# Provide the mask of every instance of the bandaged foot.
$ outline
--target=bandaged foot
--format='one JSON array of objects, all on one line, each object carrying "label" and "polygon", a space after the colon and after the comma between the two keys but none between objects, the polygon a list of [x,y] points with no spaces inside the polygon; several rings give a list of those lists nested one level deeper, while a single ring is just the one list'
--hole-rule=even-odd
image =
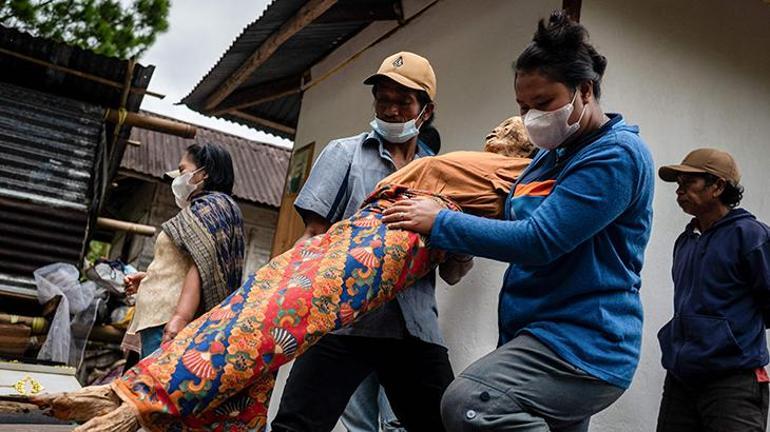
[{"label": "bandaged foot", "polygon": [[121,406],[122,402],[108,385],[86,387],[74,392],[35,395],[29,398],[29,402],[43,409],[49,409],[51,415],[59,419],[73,421],[81,423],[115,410]]},{"label": "bandaged foot", "polygon": [[133,409],[128,404],[123,404],[118,408],[106,414],[93,418],[84,424],[73,430],[73,432],[134,432],[140,429],[140,425]]}]

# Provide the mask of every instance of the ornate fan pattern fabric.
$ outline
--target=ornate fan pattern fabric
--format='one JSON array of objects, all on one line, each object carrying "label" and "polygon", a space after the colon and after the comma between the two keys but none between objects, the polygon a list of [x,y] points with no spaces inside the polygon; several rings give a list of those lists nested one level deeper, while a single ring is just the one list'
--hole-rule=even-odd
[{"label": "ornate fan pattern fabric", "polygon": [[266,424],[268,404],[278,368],[301,354],[325,334],[352,323],[363,314],[383,304],[432,270],[443,258],[443,252],[429,249],[424,237],[412,232],[388,229],[381,223],[382,211],[400,199],[419,197],[438,200],[449,209],[459,210],[456,204],[440,196],[396,186],[385,186],[370,196],[365,206],[354,216],[333,225],[326,234],[316,236],[275,258],[247,279],[243,285],[220,304],[187,326],[176,338],[142,361],[112,385],[122,399],[136,408],[144,428],[151,431],[224,431],[263,430]]}]

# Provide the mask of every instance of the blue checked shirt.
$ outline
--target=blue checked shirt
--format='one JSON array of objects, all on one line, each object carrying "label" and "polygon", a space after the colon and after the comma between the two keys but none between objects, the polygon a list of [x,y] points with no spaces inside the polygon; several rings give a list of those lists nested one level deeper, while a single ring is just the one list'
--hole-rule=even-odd
[{"label": "blue checked shirt", "polygon": [[[322,151],[315,162],[308,179],[294,203],[295,207],[301,214],[312,212],[333,223],[352,216],[381,180],[397,170],[391,156],[376,133],[370,132],[331,141]],[[397,296],[397,301],[391,301],[382,307],[367,314],[352,326],[339,330],[334,334],[390,338],[404,338],[407,334],[429,343],[443,344],[437,320],[437,309],[435,295],[435,271],[431,273]],[[434,155],[423,143],[418,142],[416,158]]]}]

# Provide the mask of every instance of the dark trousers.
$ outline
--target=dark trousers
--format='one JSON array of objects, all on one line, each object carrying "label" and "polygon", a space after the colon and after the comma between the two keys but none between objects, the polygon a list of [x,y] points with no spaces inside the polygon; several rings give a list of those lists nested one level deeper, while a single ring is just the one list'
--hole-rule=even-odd
[{"label": "dark trousers", "polygon": [[394,411],[403,426],[411,432],[444,432],[440,414],[440,404],[443,393],[453,378],[446,348],[411,337],[404,339],[374,338],[354,336],[344,336],[328,334],[296,360],[288,378],[277,415],[271,425],[274,432],[323,432],[332,430],[355,390],[364,379],[372,373],[376,373]]},{"label": "dark trousers", "polygon": [[657,432],[765,432],[768,413],[768,383],[759,383],[754,371],[740,371],[706,380],[686,384],[667,373],[658,419]]}]

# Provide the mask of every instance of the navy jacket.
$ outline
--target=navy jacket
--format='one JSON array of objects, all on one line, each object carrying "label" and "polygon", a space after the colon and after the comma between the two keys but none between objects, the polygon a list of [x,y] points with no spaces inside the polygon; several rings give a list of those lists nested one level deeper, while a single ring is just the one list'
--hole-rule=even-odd
[{"label": "navy jacket", "polygon": [[674,282],[674,317],[658,333],[664,368],[682,380],[689,380],[712,376],[729,371],[757,368],[768,364],[768,352],[765,337],[765,324],[764,319],[770,307],[770,228],[757,220],[751,213],[742,209],[734,209],[701,235],[691,222],[675,242],[672,274]]}]

